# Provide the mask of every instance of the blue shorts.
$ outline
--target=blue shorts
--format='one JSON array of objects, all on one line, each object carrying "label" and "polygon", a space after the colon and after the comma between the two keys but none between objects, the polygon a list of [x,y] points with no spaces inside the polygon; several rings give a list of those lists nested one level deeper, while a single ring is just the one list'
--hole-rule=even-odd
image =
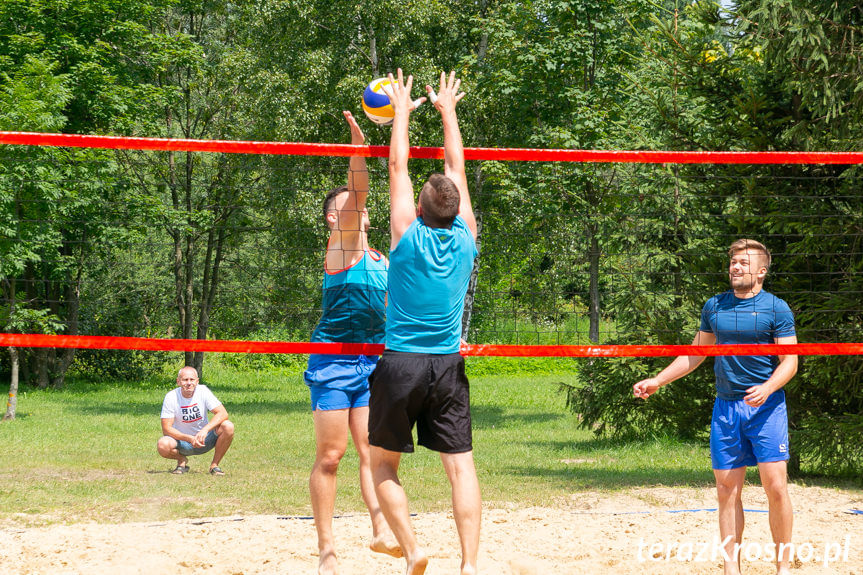
[{"label": "blue shorts", "polygon": [[203,447],[193,447],[191,443],[183,440],[178,441],[177,449],[180,454],[186,456],[203,454],[209,451],[215,447],[218,437],[214,430],[210,430],[205,439],[205,443]]},{"label": "blue shorts", "polygon": [[368,406],[370,397],[368,379],[378,362],[379,356],[332,355],[314,354],[309,357],[308,369],[304,372],[304,379],[310,390],[312,410],[337,410]]},{"label": "blue shorts", "polygon": [[741,399],[732,401],[716,398],[711,422],[710,447],[713,469],[725,470],[771,462],[788,460],[790,456],[788,436],[787,412],[784,393],[780,391],[772,394],[762,406],[756,408],[748,405]]}]

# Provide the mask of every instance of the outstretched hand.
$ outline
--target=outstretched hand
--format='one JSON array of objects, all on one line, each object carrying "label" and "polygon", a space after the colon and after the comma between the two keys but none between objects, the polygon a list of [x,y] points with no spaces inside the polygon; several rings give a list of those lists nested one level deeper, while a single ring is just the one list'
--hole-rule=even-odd
[{"label": "outstretched hand", "polygon": [[448,79],[445,72],[441,72],[440,79],[440,86],[435,98],[433,95],[435,90],[430,85],[426,85],[426,90],[434,105],[442,114],[447,111],[454,111],[457,103],[465,96],[465,92],[459,92],[461,81],[455,77],[455,71],[451,71]]},{"label": "outstretched hand", "polygon": [[364,143],[365,139],[364,134],[350,111],[344,110],[343,114],[350,127],[351,137],[351,145],[360,145]]},{"label": "outstretched hand", "polygon": [[392,73],[388,73],[389,84],[385,83],[381,86],[384,92],[389,98],[395,113],[409,113],[421,104],[427,100],[424,96],[416,100],[412,100],[410,95],[414,78],[410,74],[405,82],[401,68],[397,68],[397,78],[394,78]]}]

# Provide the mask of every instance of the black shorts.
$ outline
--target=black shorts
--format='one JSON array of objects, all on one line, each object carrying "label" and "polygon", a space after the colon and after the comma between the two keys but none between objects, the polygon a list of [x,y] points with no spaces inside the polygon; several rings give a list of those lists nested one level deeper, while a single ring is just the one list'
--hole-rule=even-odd
[{"label": "black shorts", "polygon": [[464,359],[460,354],[433,354],[400,352],[386,350],[369,379],[371,395],[369,405],[369,444],[392,451],[408,453],[414,451],[412,432],[413,426],[417,425],[417,443],[432,450],[444,453],[459,453],[472,451],[472,438],[468,380],[465,374]]}]

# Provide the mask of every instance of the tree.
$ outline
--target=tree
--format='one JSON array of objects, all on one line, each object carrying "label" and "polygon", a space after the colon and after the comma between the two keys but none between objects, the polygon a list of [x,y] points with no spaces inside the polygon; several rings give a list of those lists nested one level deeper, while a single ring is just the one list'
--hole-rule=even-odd
[{"label": "tree", "polygon": [[[783,120],[779,127],[777,147],[807,150],[859,150],[863,144],[863,89],[859,72],[863,63],[863,9],[855,3],[775,2],[748,0],[739,2],[737,17],[743,41],[759,49],[764,61],[764,83],[777,97]],[[857,341],[862,320],[858,295],[863,286],[860,263],[861,243],[860,213],[863,208],[859,166],[809,166],[788,170],[793,177],[782,181],[783,187],[796,189],[798,197],[806,195],[808,213],[825,211],[830,217],[814,217],[777,226],[776,232],[788,238],[784,247],[789,272],[780,283],[797,313],[801,341]],[[863,451],[859,439],[863,430],[863,401],[860,357],[818,356],[804,358],[798,377],[789,384],[789,409],[793,439],[800,462],[824,472],[859,476],[863,467]],[[793,213],[802,209],[794,200],[779,209]],[[804,186],[805,181],[822,184]],[[817,259],[808,254],[825,254]]]},{"label": "tree", "polygon": [[[754,2],[739,2],[735,12],[727,15],[714,2],[697,2],[657,20],[643,38],[643,66],[628,75],[632,96],[627,103],[626,126],[628,134],[643,134],[645,147],[664,149],[804,150],[845,148],[859,141],[859,78],[848,72],[861,63],[859,8],[818,3]],[[787,300],[796,313],[800,341],[848,341],[861,323],[855,302],[859,291],[859,240],[857,232],[861,202],[858,167],[805,165],[680,167],[673,173],[674,202],[669,204],[655,188],[651,191],[674,221],[657,215],[645,218],[641,225],[651,233],[641,238],[641,254],[657,254],[670,274],[643,274],[635,291],[617,299],[615,315],[627,324],[625,342],[689,343],[678,334],[692,334],[697,328],[697,312],[706,297],[728,288],[722,275],[725,245],[740,236],[763,238],[777,255],[766,288]],[[571,406],[583,416],[583,424],[600,432],[639,435],[659,431],[701,435],[707,418],[710,375],[703,367],[646,404],[629,398],[631,384],[668,363],[651,360],[597,361],[582,372],[589,385],[567,391]],[[859,473],[863,460],[857,439],[863,426],[857,362],[854,358],[804,357],[799,374],[787,387],[796,462],[834,473]]]},{"label": "tree", "polygon": [[[45,204],[42,199],[46,193],[55,195],[59,192],[53,179],[56,154],[47,151],[6,147],[0,150],[0,179],[2,183],[2,210],[0,214],[0,278],[4,305],[0,314],[3,329],[12,332],[46,328],[58,329],[57,319],[46,309],[48,302],[34,294],[32,283],[25,278],[46,263],[45,259],[53,257],[52,251],[58,248],[58,237],[46,224],[47,211],[56,213],[56,204]],[[65,77],[54,76],[55,65],[33,56],[26,56],[21,68],[12,76],[4,75],[0,96],[0,129],[18,129],[42,131],[56,130],[64,124],[65,118],[61,113],[70,96]],[[21,358],[18,348],[9,347],[11,370],[10,399],[4,419],[14,419]],[[47,386],[47,378],[42,378],[42,383]]]},{"label": "tree", "polygon": [[[634,50],[632,29],[617,16],[624,11],[637,23],[649,12],[649,4],[642,2],[545,1],[541,2],[485,2],[475,25],[481,35],[477,53],[465,59],[471,82],[476,85],[475,104],[470,119],[475,130],[467,133],[482,145],[522,147],[599,148],[609,146],[610,133],[623,95],[616,88]],[[480,196],[480,217],[487,232],[487,253],[508,252],[506,260],[481,259],[490,286],[513,275],[510,266],[515,249],[524,272],[516,274],[517,284],[491,290],[495,293],[510,292],[514,304],[561,326],[566,315],[575,315],[577,308],[561,316],[560,309],[570,309],[570,302],[584,303],[589,320],[588,339],[599,342],[603,312],[600,291],[604,248],[614,223],[605,215],[613,211],[601,193],[615,178],[615,171],[587,166],[530,166],[531,172],[517,174],[517,165],[494,165],[486,178],[477,178],[487,193]],[[585,268],[588,283],[584,286],[567,278],[572,270]],[[477,303],[489,311],[500,302],[480,297]],[[550,297],[524,299],[527,293],[554,294]],[[531,234],[512,233],[521,227]],[[495,238],[506,241],[506,247],[495,243]],[[511,210],[513,201],[520,209]]]},{"label": "tree", "polygon": [[[97,132],[123,122],[117,119],[135,117],[147,88],[140,88],[128,62],[148,54],[150,37],[143,25],[152,11],[163,3],[132,0],[74,0],[60,4],[46,0],[0,3],[0,67],[8,93],[16,95],[5,125],[11,130]],[[3,151],[10,159],[6,176],[21,201],[14,202],[12,220],[26,223],[39,238],[38,246],[21,258],[14,259],[18,274],[6,283],[20,285],[32,309],[46,309],[64,323],[63,333],[73,335],[79,333],[80,287],[90,257],[106,248],[125,228],[124,206],[116,201],[123,196],[107,153],[92,150],[32,149],[22,151],[9,148]],[[65,374],[74,359],[74,349],[40,349],[31,354],[40,386],[62,386]],[[34,99],[25,92],[31,89],[51,92]],[[28,169],[25,162],[32,158],[38,160]],[[33,79],[28,87],[21,73]]]}]

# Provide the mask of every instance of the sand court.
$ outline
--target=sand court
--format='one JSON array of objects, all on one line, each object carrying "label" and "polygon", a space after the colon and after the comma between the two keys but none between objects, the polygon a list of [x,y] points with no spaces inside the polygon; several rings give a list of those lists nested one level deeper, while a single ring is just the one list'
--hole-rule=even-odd
[{"label": "sand court", "polygon": [[[714,492],[711,488],[654,487],[610,493],[578,492],[553,507],[521,507],[489,503],[484,508],[479,571],[493,575],[598,574],[704,574],[721,572],[721,556],[715,555],[718,530]],[[315,574],[317,563],[315,529],[309,516],[254,515],[120,524],[88,523],[42,527],[16,527],[13,521],[0,528],[0,566],[9,574],[84,573],[96,575],[170,573],[180,571],[234,574]],[[789,487],[795,510],[795,573],[800,575],[833,574],[863,575],[863,515],[851,511],[863,508],[863,492],[793,485]],[[370,523],[366,514],[351,512],[336,517],[334,522],[341,572],[348,575],[402,574],[405,561],[368,551]],[[430,557],[427,575],[457,574],[461,555],[450,512],[418,513],[413,518],[418,538]],[[764,492],[759,486],[746,486],[743,498],[747,511],[743,567],[746,574],[768,575],[775,571],[764,550],[771,544]]]}]

